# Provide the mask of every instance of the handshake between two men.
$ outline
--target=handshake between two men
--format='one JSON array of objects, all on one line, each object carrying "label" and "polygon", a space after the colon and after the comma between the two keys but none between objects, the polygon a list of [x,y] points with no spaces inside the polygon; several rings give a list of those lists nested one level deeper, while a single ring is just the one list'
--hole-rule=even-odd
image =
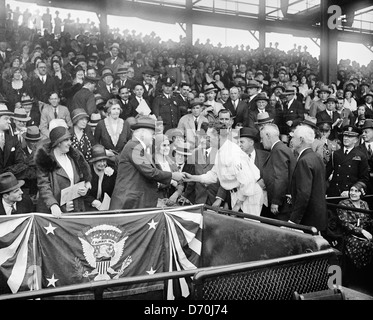
[{"label": "handshake between two men", "polygon": [[193,181],[198,182],[199,180],[197,175],[192,175],[188,173],[184,172],[172,172],[172,179],[178,181],[188,182],[192,182]]}]

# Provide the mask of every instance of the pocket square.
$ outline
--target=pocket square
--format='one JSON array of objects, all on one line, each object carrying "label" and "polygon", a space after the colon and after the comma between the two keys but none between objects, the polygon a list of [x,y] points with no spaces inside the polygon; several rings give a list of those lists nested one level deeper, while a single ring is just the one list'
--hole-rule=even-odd
[{"label": "pocket square", "polygon": [[361,161],[361,157],[359,156],[355,156],[351,159],[354,160]]},{"label": "pocket square", "polygon": [[12,147],[11,150],[11,152],[15,151],[15,147]]}]

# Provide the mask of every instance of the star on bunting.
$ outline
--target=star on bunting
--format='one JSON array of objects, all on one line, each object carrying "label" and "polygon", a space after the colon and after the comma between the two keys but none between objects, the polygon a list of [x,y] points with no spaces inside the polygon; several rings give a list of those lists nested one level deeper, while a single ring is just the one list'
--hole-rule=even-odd
[{"label": "star on bunting", "polygon": [[156,224],[157,226],[158,222],[155,222],[153,218],[152,220],[149,224],[148,222],[149,228],[148,230],[153,229],[155,230],[156,228]]},{"label": "star on bunting", "polygon": [[53,273],[52,278],[47,278],[48,282],[47,287],[51,286],[51,284],[54,288],[55,287],[55,283],[60,279],[56,279],[55,280],[54,275]]},{"label": "star on bunting", "polygon": [[43,227],[47,230],[46,234],[52,233],[54,236],[54,230],[58,227],[53,227],[50,222],[49,225],[47,227]]},{"label": "star on bunting", "polygon": [[151,275],[155,273],[157,271],[152,269],[154,268],[150,267],[152,268],[148,271],[145,271],[150,275]]}]

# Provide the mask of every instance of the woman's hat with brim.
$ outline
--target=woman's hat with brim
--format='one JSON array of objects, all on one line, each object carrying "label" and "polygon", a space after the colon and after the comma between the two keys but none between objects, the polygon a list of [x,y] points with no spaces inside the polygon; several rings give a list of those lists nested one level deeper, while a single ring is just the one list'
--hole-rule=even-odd
[{"label": "woman's hat with brim", "polygon": [[365,99],[367,96],[371,96],[373,99],[373,92],[372,93],[371,91],[367,93],[361,98]]},{"label": "woman's hat with brim", "polygon": [[24,108],[15,108],[13,115],[11,117],[12,119],[24,122],[31,120],[31,117],[28,116],[27,113]]},{"label": "woman's hat with brim", "polygon": [[134,130],[142,128],[151,129],[155,131],[155,122],[157,122],[153,119],[155,118],[144,116],[136,119],[136,123],[135,123],[131,125],[131,129]]},{"label": "woman's hat with brim", "polygon": [[93,146],[92,147],[91,151],[92,157],[89,161],[89,163],[93,163],[102,160],[108,160],[109,158],[106,153],[104,146],[100,145],[101,144],[97,144]]},{"label": "woman's hat with brim", "polygon": [[186,155],[187,156],[192,154],[192,152],[190,150],[190,144],[187,142],[179,142],[175,144],[175,152],[182,155]]},{"label": "woman's hat with brim", "polygon": [[16,189],[19,188],[24,185],[25,182],[22,180],[17,180],[13,173],[9,172],[5,172],[5,173],[0,174],[0,194],[6,193]]},{"label": "woman's hat with brim", "polygon": [[259,132],[257,129],[253,128],[246,127],[242,127],[241,129],[240,127],[239,134],[235,137],[238,139],[242,138],[244,137],[249,138],[255,141],[255,142],[259,141],[258,132]]},{"label": "woman's hat with brim", "polygon": [[71,138],[71,134],[68,130],[68,129],[62,126],[59,126],[52,129],[49,134],[51,148],[52,148],[56,147],[59,143],[67,139]]},{"label": "woman's hat with brim", "polygon": [[181,136],[179,137],[184,137],[184,135],[182,130],[177,128],[172,128],[168,130],[167,130],[166,134],[171,141],[173,138],[174,137]]},{"label": "woman's hat with brim", "polygon": [[264,112],[262,113],[258,113],[257,117],[257,121],[254,124],[260,125],[269,123],[273,123],[274,121],[274,119],[269,116],[268,112]]},{"label": "woman's hat with brim", "polygon": [[322,86],[321,86],[318,92],[318,93],[325,92],[329,94],[331,93],[331,92],[328,86],[324,85]]},{"label": "woman's hat with brim", "polygon": [[28,127],[27,127],[26,131],[23,135],[24,139],[30,141],[39,141],[41,138],[40,131],[38,127],[36,126],[30,126]]},{"label": "woman's hat with brim", "polygon": [[6,105],[0,104],[0,117],[5,115],[10,116],[14,115],[13,114],[13,112],[9,111]]},{"label": "woman's hat with brim", "polygon": [[86,111],[82,108],[77,108],[73,110],[71,114],[71,119],[73,123],[73,125],[76,125],[79,120],[84,118],[89,119],[89,116]]}]

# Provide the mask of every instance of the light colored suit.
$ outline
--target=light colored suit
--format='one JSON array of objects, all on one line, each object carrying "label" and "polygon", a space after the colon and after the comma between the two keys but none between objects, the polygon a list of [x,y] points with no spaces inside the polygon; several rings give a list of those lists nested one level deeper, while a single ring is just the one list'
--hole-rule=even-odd
[{"label": "light colored suit", "polygon": [[[39,128],[42,136],[46,138],[49,138],[49,124],[51,120],[55,119],[54,110],[54,108],[50,105],[44,105],[41,114],[40,124]],[[66,106],[58,105],[57,109],[57,113],[58,119],[62,119],[66,122],[70,129],[73,125],[69,111]]]},{"label": "light colored suit", "polygon": [[[193,114],[187,114],[180,118],[178,125],[178,127],[183,133],[186,141],[190,143],[191,149],[195,148],[196,132],[194,118]],[[200,115],[198,119],[198,123],[197,130],[201,130],[201,124],[204,122],[209,122],[207,118],[201,115]]]}]

